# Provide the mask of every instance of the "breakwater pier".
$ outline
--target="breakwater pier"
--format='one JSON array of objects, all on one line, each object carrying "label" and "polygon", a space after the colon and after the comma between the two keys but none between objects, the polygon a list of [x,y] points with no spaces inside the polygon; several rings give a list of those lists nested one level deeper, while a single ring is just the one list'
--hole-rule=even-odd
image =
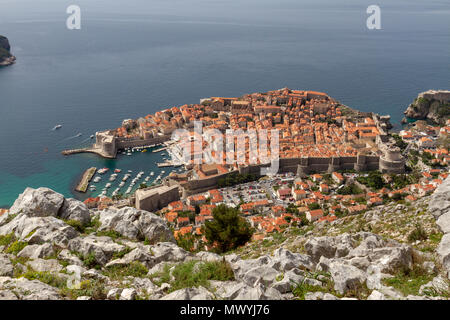
[{"label": "breakwater pier", "polygon": [[79,192],[81,192],[85,193],[86,192],[90,181],[95,174],[97,170],[97,168],[96,167],[92,167],[87,170],[86,170],[81,179],[78,185],[75,190]]}]

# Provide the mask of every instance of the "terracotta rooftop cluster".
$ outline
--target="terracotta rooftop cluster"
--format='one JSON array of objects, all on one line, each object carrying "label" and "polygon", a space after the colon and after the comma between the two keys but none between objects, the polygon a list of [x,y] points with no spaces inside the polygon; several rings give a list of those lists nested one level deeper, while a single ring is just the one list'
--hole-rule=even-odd
[{"label": "terracotta rooftop cluster", "polygon": [[[366,118],[363,122],[357,123],[350,119],[343,117],[339,104],[325,93],[312,91],[291,90],[286,88],[262,93],[255,93],[236,98],[213,97],[205,100],[200,104],[186,105],[170,108],[131,122],[124,122],[122,127],[115,130],[116,135],[123,138],[149,138],[164,134],[169,134],[178,128],[184,128],[192,130],[194,121],[201,121],[204,129],[217,129],[224,133],[226,129],[241,130],[245,132],[249,129],[259,130],[264,129],[270,130],[275,129],[279,130],[280,156],[289,158],[302,156],[311,157],[356,156],[357,152],[350,143],[362,139],[374,140],[379,132],[372,118]],[[235,137],[235,147],[238,141],[245,141],[247,150],[250,142],[248,136]],[[249,154],[246,150],[245,159],[249,163]],[[193,142],[191,142],[191,153],[194,153]],[[240,155],[236,151],[235,160]],[[222,154],[224,164],[226,156]]]}]

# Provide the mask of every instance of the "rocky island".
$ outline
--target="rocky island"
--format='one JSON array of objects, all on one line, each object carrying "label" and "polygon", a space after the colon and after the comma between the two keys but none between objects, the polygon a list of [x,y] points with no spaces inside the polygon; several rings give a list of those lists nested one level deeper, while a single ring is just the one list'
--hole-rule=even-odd
[{"label": "rocky island", "polygon": [[10,51],[11,49],[9,41],[6,37],[0,35],[0,67],[14,64],[16,60],[16,57],[11,54]]},{"label": "rocky island", "polygon": [[446,90],[430,90],[420,94],[409,106],[404,113],[405,117],[402,122],[407,124],[408,119],[419,120],[429,120],[437,124],[444,124],[446,120],[450,118],[450,91]]}]

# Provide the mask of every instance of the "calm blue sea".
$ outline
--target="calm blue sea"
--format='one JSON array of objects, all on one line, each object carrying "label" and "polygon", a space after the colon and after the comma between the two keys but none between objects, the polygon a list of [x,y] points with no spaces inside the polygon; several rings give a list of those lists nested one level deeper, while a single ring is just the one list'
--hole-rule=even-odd
[{"label": "calm blue sea", "polygon": [[[162,159],[155,154],[149,153],[109,160],[104,160],[92,155],[61,156],[61,149],[83,146],[95,131],[119,126],[123,119],[140,117],[166,107],[198,102],[200,98],[211,96],[233,96],[285,87],[323,91],[354,108],[392,115],[394,123],[401,120],[403,111],[418,93],[432,88],[450,89],[450,2],[446,0],[380,0],[376,3],[382,7],[382,30],[372,31],[366,28],[366,8],[373,3],[365,0],[276,0],[51,0],[0,0],[0,33],[10,39],[18,64],[0,70],[0,206],[9,206],[26,187],[48,186],[68,196],[84,198],[72,191],[83,171],[92,166],[158,173],[154,164]],[[82,12],[82,30],[72,31],[66,29],[66,8],[72,4],[80,5]],[[64,127],[56,131],[50,130],[58,123]]]}]

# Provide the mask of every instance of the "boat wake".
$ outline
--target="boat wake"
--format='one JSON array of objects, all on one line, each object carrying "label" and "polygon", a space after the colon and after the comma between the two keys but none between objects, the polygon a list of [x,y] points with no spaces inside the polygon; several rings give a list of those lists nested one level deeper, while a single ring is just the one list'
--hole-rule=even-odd
[{"label": "boat wake", "polygon": [[61,141],[62,142],[73,139],[80,137],[82,135],[80,132],[79,134],[66,138]]}]

